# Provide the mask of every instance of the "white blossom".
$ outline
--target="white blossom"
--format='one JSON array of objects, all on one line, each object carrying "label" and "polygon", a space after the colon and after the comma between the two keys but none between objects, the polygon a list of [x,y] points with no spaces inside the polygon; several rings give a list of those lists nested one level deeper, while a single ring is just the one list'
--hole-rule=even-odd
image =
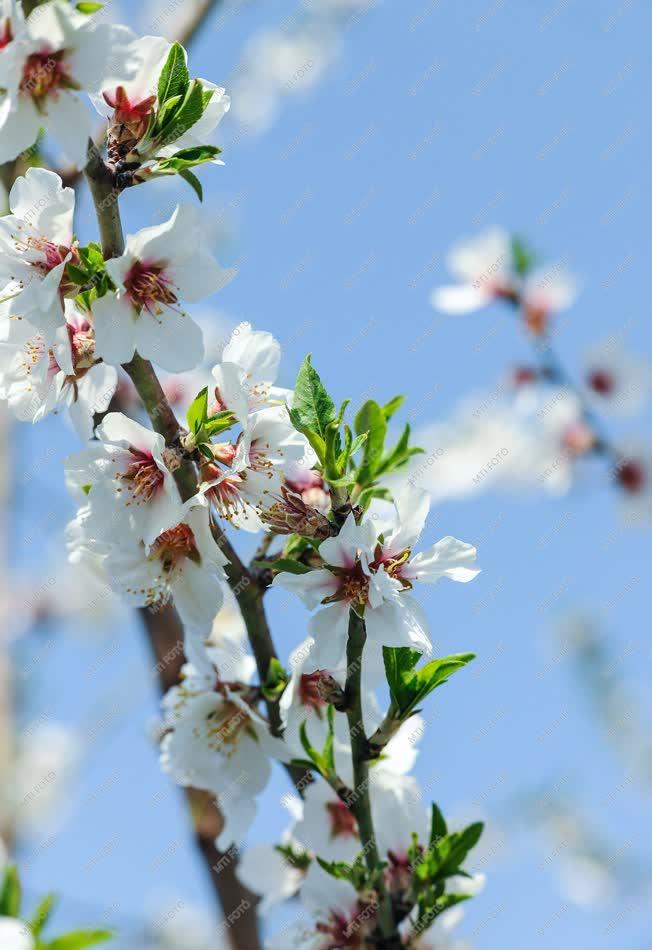
[{"label": "white blossom", "polygon": [[231,279],[233,272],[223,270],[206,247],[198,211],[193,205],[180,205],[166,223],[147,228],[127,237],[125,251],[120,257],[109,260],[105,266],[117,288],[116,293],[109,292],[94,302],[93,311],[97,354],[109,363],[116,365],[128,362],[137,350],[141,356],[170,371],[179,372],[194,368],[203,359],[204,347],[202,330],[179,305],[180,298],[193,304],[211,295]]},{"label": "white blossom", "polygon": [[[165,461],[169,454],[162,436],[119,413],[109,413],[96,429],[97,439],[92,441],[84,451],[69,457],[66,462],[66,474],[69,488],[77,487],[86,492],[98,530],[121,533],[126,530],[149,545],[167,529],[178,523],[182,514],[182,505],[173,475]],[[168,460],[173,464],[174,458]]]},{"label": "white blossom", "polygon": [[74,191],[70,188],[64,188],[60,176],[48,170],[34,167],[28,169],[25,175],[17,178],[11,189],[9,197],[10,214],[0,218],[0,287],[4,288],[0,295],[9,305],[7,310],[9,314],[28,318],[49,343],[53,342],[57,331],[64,323],[64,306],[63,297],[66,287],[65,267],[67,263],[78,259],[77,245],[73,237]]},{"label": "white blossom", "polygon": [[4,916],[0,916],[0,946],[5,950],[35,950],[36,943],[33,935],[27,924],[20,920]]},{"label": "white blossom", "polygon": [[92,126],[91,116],[76,91],[94,92],[106,83],[128,78],[137,65],[132,48],[133,34],[127,27],[95,22],[91,18],[76,11],[72,5],[61,0],[54,0],[35,8],[23,24],[12,18],[12,37],[4,46],[0,71],[5,91],[0,103],[0,162],[10,161],[34,144],[42,126],[46,126],[69,161],[83,167]]},{"label": "white blossom", "polygon": [[311,617],[309,629],[317,644],[313,659],[318,668],[338,668],[346,649],[350,609],[363,612],[368,642],[376,646],[408,646],[428,654],[432,649],[425,612],[409,592],[414,581],[433,583],[442,577],[465,582],[476,576],[479,570],[471,567],[476,552],[472,546],[449,537],[441,540],[427,551],[412,557],[411,551],[427,515],[429,504],[426,492],[415,492],[413,498],[396,511],[384,541],[379,543],[380,532],[371,517],[357,525],[351,512],[337,537],[324,540],[319,548],[326,567],[298,575],[282,572],[275,577],[274,583],[298,594],[308,608],[313,609],[320,604],[328,605]]}]

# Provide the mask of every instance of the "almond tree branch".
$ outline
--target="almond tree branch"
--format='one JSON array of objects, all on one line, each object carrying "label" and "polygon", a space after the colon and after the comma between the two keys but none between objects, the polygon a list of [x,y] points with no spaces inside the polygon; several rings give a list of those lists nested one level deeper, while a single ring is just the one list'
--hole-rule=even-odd
[{"label": "almond tree branch", "polygon": [[[215,842],[225,823],[214,798],[208,792],[188,787],[184,791],[193,824],[196,843],[207,867],[213,887],[223,909],[241,907],[245,910],[256,907],[257,897],[242,885],[236,874],[238,855],[236,847],[220,853]],[[156,663],[155,669],[161,694],[165,693],[181,681],[181,671],[185,658],[183,654],[183,629],[176,610],[170,607],[163,611],[155,613],[146,609],[139,611]],[[229,941],[234,950],[260,950],[261,945],[255,913],[246,912],[234,915],[228,930]]]},{"label": "almond tree branch", "polygon": [[379,869],[380,859],[374,830],[369,789],[369,765],[367,759],[367,742],[365,734],[362,706],[361,685],[362,654],[366,636],[364,621],[350,610],[347,649],[347,672],[345,692],[351,747],[354,782],[354,789],[351,804],[357,823],[366,864],[370,873],[376,877],[375,886],[378,896],[378,926],[380,943],[376,944],[384,950],[400,950],[402,944],[395,922],[391,898],[386,889],[383,876]]}]

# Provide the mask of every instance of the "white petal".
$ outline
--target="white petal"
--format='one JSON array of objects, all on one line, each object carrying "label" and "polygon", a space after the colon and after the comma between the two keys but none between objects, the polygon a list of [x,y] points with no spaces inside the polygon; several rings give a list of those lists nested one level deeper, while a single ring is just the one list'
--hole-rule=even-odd
[{"label": "white petal", "polygon": [[451,314],[464,314],[477,310],[490,302],[492,295],[485,290],[465,284],[461,285],[445,286],[437,288],[431,293],[431,303],[434,308],[440,311]]},{"label": "white petal", "polygon": [[46,125],[49,133],[53,136],[64,155],[67,159],[81,169],[86,164],[89,137],[92,133],[92,120],[89,111],[81,100],[75,94],[61,89],[56,98],[50,98],[48,104]]},{"label": "white petal", "polygon": [[160,316],[154,316],[143,309],[135,324],[135,339],[137,351],[145,358],[150,360],[170,372],[183,372],[193,369],[203,360],[204,354],[203,331],[188,314],[162,304]]},{"label": "white petal", "polygon": [[15,112],[0,108],[0,163],[5,163],[13,160],[23,152],[30,148],[37,140],[42,123],[42,118],[30,98],[21,97]]},{"label": "white petal", "polygon": [[75,201],[75,194],[72,188],[64,187],[59,175],[45,168],[30,167],[24,175],[16,179],[9,196],[9,203],[13,214],[22,219],[32,226],[43,236],[54,243],[69,247],[72,242],[73,232],[73,217]]},{"label": "white petal", "polygon": [[310,655],[310,665],[317,669],[337,669],[342,663],[345,655],[348,636],[349,616],[349,607],[347,603],[339,602],[326,607],[320,610],[311,618],[308,629],[315,642],[315,646]]},{"label": "white petal", "polygon": [[320,604],[323,600],[336,592],[338,584],[337,580],[331,572],[324,569],[319,569],[301,574],[293,574],[286,572],[279,573],[274,579],[272,586],[282,588],[298,595],[308,609],[313,609]]},{"label": "white petal", "polygon": [[216,365],[212,371],[220,398],[224,405],[234,413],[237,420],[242,426],[246,426],[249,409],[248,391],[245,387],[246,375],[244,370],[234,362],[223,362]]},{"label": "white petal", "polygon": [[125,295],[120,297],[113,293],[109,293],[93,302],[93,320],[96,343],[96,354],[110,364],[117,366],[130,360],[134,356],[136,334],[135,327],[138,317]]},{"label": "white petal", "polygon": [[281,348],[279,343],[272,334],[264,331],[254,331],[249,323],[245,322],[236,327],[222,354],[222,360],[238,364],[256,381],[273,383],[277,377],[281,354]]},{"label": "white petal", "polygon": [[5,950],[34,950],[35,946],[35,942],[32,933],[25,923],[17,919],[6,917],[0,917],[0,946]]},{"label": "white petal", "polygon": [[395,647],[406,646],[427,654],[431,653],[432,647],[429,635],[429,627],[426,615],[418,602],[408,594],[400,593],[391,601],[386,601],[376,609],[366,609],[365,618],[367,634],[369,638],[379,644]]},{"label": "white petal", "polygon": [[430,549],[416,555],[405,567],[402,573],[404,577],[430,583],[434,583],[442,577],[446,577],[452,580],[465,583],[471,580],[480,573],[480,569],[471,566],[475,561],[477,553],[476,548],[471,545],[448,536],[435,543]]}]

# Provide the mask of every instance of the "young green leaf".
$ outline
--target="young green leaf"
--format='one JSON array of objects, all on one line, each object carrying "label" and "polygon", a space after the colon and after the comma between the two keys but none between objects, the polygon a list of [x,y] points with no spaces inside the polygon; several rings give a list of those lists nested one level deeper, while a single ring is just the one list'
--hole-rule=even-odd
[{"label": "young green leaf", "polygon": [[447,835],[448,831],[446,822],[442,813],[438,806],[432,802],[430,844],[431,846],[441,838]]},{"label": "young green leaf", "polygon": [[355,429],[357,436],[367,432],[367,438],[364,444],[362,461],[359,466],[356,473],[356,482],[363,487],[369,486],[373,481],[382,459],[387,431],[387,424],[384,412],[378,403],[373,400],[368,400],[357,413],[354,422]]},{"label": "young green leaf", "polygon": [[295,574],[302,574],[309,573],[311,568],[299,561],[288,558],[280,558],[273,561],[262,560],[253,562],[254,566],[264,569],[272,570],[276,572],[285,572]]},{"label": "young green leaf", "polygon": [[176,41],[172,46],[161,73],[158,84],[158,95],[159,105],[163,106],[170,98],[186,95],[190,81],[185,49]]},{"label": "young green leaf", "polygon": [[325,443],[327,427],[336,417],[335,405],[324,387],[318,374],[311,364],[311,357],[309,353],[305,359],[299,370],[295,385],[293,407],[290,413],[293,423],[298,430],[305,433],[309,431],[317,434]]},{"label": "young green leaf", "polygon": [[416,706],[420,703],[435,689],[445,683],[452,674],[466,665],[476,656],[471,653],[459,654],[433,660],[419,669],[414,669],[421,655],[417,652],[405,647],[396,648],[384,647],[383,654],[387,681],[398,718],[406,718],[414,712]]},{"label": "young green leaf", "polygon": [[43,944],[43,950],[85,950],[90,947],[95,946],[108,940],[113,936],[112,932],[105,930],[79,930],[57,938],[50,942]]},{"label": "young green leaf", "polygon": [[405,396],[401,395],[397,395],[390,400],[383,406],[383,410],[386,420],[389,420],[402,405],[405,401]]},{"label": "young green leaf", "polygon": [[104,4],[99,2],[90,2],[90,0],[80,0],[80,2],[76,3],[76,9],[81,13],[88,15],[95,13],[103,8]]},{"label": "young green leaf", "polygon": [[20,914],[22,891],[17,869],[14,865],[8,865],[5,870],[0,889],[0,916],[12,917],[17,918]]},{"label": "young green leaf", "polygon": [[204,387],[191,404],[187,412],[187,421],[189,430],[194,434],[198,433],[203,426],[207,418],[208,388]]},{"label": "young green leaf", "polygon": [[526,276],[533,266],[535,262],[534,256],[525,243],[519,237],[514,236],[511,243],[512,261],[515,272],[521,277]]},{"label": "young green leaf", "polygon": [[41,900],[29,921],[29,927],[37,938],[48,921],[56,903],[56,898],[52,893]]},{"label": "young green leaf", "polygon": [[191,186],[200,201],[203,202],[203,187],[199,179],[188,168],[179,170],[178,175]]},{"label": "young green leaf", "polygon": [[278,699],[284,690],[289,678],[287,673],[280,662],[275,656],[270,661],[266,678],[262,690],[264,697],[269,700],[273,701]]}]

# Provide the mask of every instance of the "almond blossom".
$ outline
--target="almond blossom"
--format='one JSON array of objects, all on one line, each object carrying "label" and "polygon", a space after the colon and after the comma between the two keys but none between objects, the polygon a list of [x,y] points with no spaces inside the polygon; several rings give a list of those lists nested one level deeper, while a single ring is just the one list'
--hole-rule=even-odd
[{"label": "almond blossom", "polygon": [[4,94],[0,101],[0,162],[10,161],[35,143],[44,124],[69,161],[83,167],[92,128],[91,116],[76,92],[80,91],[93,92],[112,79],[118,81],[128,78],[137,65],[131,47],[134,35],[127,27],[95,22],[61,0],[53,1],[35,8],[22,25],[14,16],[4,20],[4,44],[0,74],[3,80]]},{"label": "almond blossom", "polygon": [[430,500],[425,492],[417,492],[396,511],[386,533],[379,530],[371,517],[357,525],[353,513],[349,514],[338,536],[321,542],[319,552],[325,567],[302,574],[278,573],[273,583],[297,594],[309,609],[325,604],[312,618],[308,627],[316,642],[313,660],[319,667],[333,668],[342,662],[346,647],[350,609],[364,616],[368,645],[409,646],[423,653],[430,653],[432,649],[425,612],[409,592],[415,580],[433,584],[443,577],[462,582],[470,581],[480,572],[472,566],[476,555],[475,547],[450,537],[444,538],[428,550],[413,557],[412,550],[427,516]]},{"label": "almond blossom", "polygon": [[302,459],[307,451],[307,441],[291,425],[286,409],[282,406],[272,406],[249,414],[244,430],[236,442],[213,445],[214,461],[203,464],[201,471],[202,479],[199,490],[206,502],[214,507],[219,515],[237,527],[250,532],[268,530],[261,517],[264,510],[270,508],[276,499],[281,488],[284,467],[289,461]]},{"label": "almond blossom", "polygon": [[615,482],[621,491],[623,518],[629,524],[648,523],[652,518],[652,445],[630,439],[618,446],[618,459],[613,469],[613,475]]},{"label": "almond blossom", "polygon": [[27,320],[13,317],[0,326],[0,398],[6,399],[13,414],[22,421],[38,422],[50,413],[66,408],[80,437],[85,440],[92,436],[94,415],[106,410],[117,387],[117,370],[95,359],[93,331],[87,316],[75,306],[71,300],[65,300],[65,323],[56,331],[53,346],[48,346],[44,338]]},{"label": "almond blossom", "polygon": [[[109,150],[112,161],[129,160],[132,152],[142,161],[148,159],[146,135],[150,119],[160,106],[157,93],[159,78],[172,47],[163,37],[146,36],[138,39],[132,44],[132,54],[138,61],[137,71],[126,81],[117,83],[109,81],[102,82],[101,93],[91,95],[91,100],[99,113],[109,119]],[[154,149],[156,157],[168,156],[181,149],[207,144],[210,136],[230,107],[230,100],[224,89],[205,79],[199,79],[205,95],[210,93],[210,99],[203,113],[199,119],[170,143]]]},{"label": "almond blossom", "polygon": [[452,314],[462,314],[481,308],[497,298],[514,299],[518,282],[512,266],[512,249],[510,235],[501,229],[493,229],[474,238],[461,242],[453,247],[447,257],[448,270],[461,282],[455,285],[440,287],[433,291],[431,301],[436,309]]},{"label": "almond blossom", "polygon": [[281,352],[280,345],[271,333],[253,330],[250,324],[245,322],[236,327],[223,351],[221,361],[213,369],[212,374],[216,383],[215,394],[215,410],[231,409],[240,425],[246,426],[248,412],[269,405],[270,400],[285,401],[289,394],[287,390],[278,389],[273,386],[278,374]]},{"label": "almond blossom", "polygon": [[66,459],[66,476],[69,487],[80,486],[87,493],[93,516],[99,526],[108,525],[120,534],[126,530],[149,546],[167,529],[179,522],[182,514],[182,505],[170,466],[179,466],[175,456],[166,447],[162,436],[119,413],[108,413],[95,431],[96,439],[90,442],[87,449]]},{"label": "almond blossom", "polygon": [[649,362],[626,350],[622,344],[612,339],[596,346],[586,355],[585,380],[594,404],[606,413],[625,416],[634,414],[642,408],[652,386],[652,368]]},{"label": "almond blossom", "polygon": [[0,218],[0,287],[4,288],[0,295],[9,305],[9,313],[26,317],[40,331],[49,343],[53,342],[56,331],[64,322],[64,295],[67,290],[65,273],[66,263],[78,260],[77,243],[73,238],[74,192],[71,188],[64,188],[60,177],[53,172],[40,168],[32,167],[12,185],[9,197],[10,214]]},{"label": "almond blossom", "polygon": [[125,250],[121,257],[107,261],[106,269],[118,289],[94,301],[93,311],[97,353],[107,362],[116,365],[129,362],[137,349],[140,355],[171,371],[180,372],[194,368],[203,359],[204,347],[202,330],[178,304],[181,298],[193,303],[211,295],[231,279],[233,272],[222,269],[205,245],[199,213],[193,205],[179,205],[168,222],[147,228],[127,237]]},{"label": "almond blossom", "polygon": [[372,894],[366,901],[348,881],[336,879],[323,870],[317,863],[313,863],[307,873],[305,881],[301,889],[301,897],[305,910],[313,919],[305,922],[305,911],[301,920],[291,925],[266,943],[268,950],[332,950],[339,947],[348,950],[363,950],[368,946],[376,925],[377,905]]},{"label": "almond blossom", "polygon": [[181,785],[190,785],[210,791],[218,798],[226,824],[218,839],[218,847],[223,848],[242,840],[255,816],[256,810],[256,797],[266,786],[271,770],[270,755],[286,758],[283,743],[271,736],[266,722],[257,711],[258,691],[250,685],[255,666],[251,657],[237,653],[228,664],[233,679],[223,680],[220,675],[220,662],[229,652],[228,644],[223,643],[222,650],[208,647],[206,653],[211,665],[202,674],[192,665],[186,667],[184,679],[180,685],[171,689],[164,700],[166,733],[161,748],[163,768]]}]

